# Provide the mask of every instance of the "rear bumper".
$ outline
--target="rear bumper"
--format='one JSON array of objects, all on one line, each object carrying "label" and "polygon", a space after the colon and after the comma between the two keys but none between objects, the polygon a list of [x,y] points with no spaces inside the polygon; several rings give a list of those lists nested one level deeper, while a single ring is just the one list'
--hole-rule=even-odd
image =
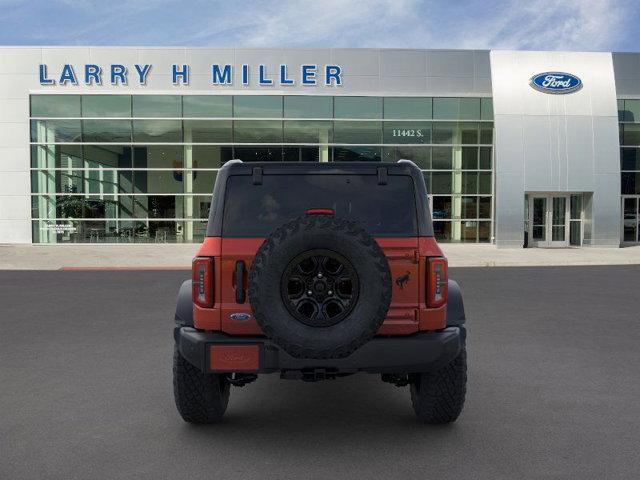
[{"label": "rear bumper", "polygon": [[[174,333],[175,339],[181,354],[184,358],[203,372],[221,372],[226,371],[260,373],[325,370],[334,373],[354,373],[359,371],[373,373],[392,373],[397,374],[437,370],[451,361],[457,356],[465,341],[466,333],[464,327],[450,327],[437,332],[424,332],[406,336],[376,337],[345,358],[335,359],[306,359],[293,357],[266,337],[252,337],[232,336],[220,333],[200,331],[191,327],[176,327]],[[246,359],[238,358],[240,369],[212,370],[211,351],[216,346],[252,346],[253,351],[257,350],[257,358],[253,368],[246,369]]]}]

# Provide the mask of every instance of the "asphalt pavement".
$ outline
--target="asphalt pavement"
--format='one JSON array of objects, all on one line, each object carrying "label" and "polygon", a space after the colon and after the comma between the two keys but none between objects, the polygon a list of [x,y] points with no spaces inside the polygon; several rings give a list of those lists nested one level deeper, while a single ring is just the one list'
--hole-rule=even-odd
[{"label": "asphalt pavement", "polygon": [[210,479],[214,478],[297,479],[359,478],[374,479],[624,479],[637,478],[640,467],[640,295],[640,266],[604,266],[598,267],[496,268],[451,269],[464,291],[468,321],[469,384],[465,410],[455,425],[436,427],[417,424],[411,408],[408,389],[382,383],[377,376],[363,374],[326,382],[306,383],[265,376],[244,388],[233,388],[225,422],[212,426],[191,426],[180,420],[173,402],[171,376],[173,308],[178,287],[188,271],[1,271],[0,279],[0,479]]}]

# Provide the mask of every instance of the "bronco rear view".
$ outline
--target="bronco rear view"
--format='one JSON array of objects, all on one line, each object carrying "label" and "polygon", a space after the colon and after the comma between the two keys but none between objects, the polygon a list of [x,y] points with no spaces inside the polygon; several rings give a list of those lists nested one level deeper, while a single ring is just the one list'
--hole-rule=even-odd
[{"label": "bronco rear view", "polygon": [[220,168],[215,185],[206,237],[193,262],[192,277],[180,287],[176,315],[173,379],[176,405],[185,422],[212,423],[221,419],[227,407],[231,386],[241,387],[257,379],[260,374],[279,373],[282,379],[323,380],[362,372],[380,374],[383,381],[410,388],[412,405],[418,418],[425,423],[448,423],[456,420],[462,410],[466,388],[465,316],[460,289],[448,276],[447,262],[434,237],[424,178],[416,165],[404,159],[395,164],[373,163],[245,163],[234,159]]}]

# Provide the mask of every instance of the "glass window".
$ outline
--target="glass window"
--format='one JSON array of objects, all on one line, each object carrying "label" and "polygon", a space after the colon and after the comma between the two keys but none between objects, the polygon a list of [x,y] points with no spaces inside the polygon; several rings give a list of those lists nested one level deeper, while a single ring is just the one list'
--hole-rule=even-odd
[{"label": "glass window", "polygon": [[333,118],[333,97],[327,96],[284,96],[284,118]]},{"label": "glass window", "polygon": [[640,194],[640,173],[623,172],[621,175],[621,194]]},{"label": "glass window", "polygon": [[432,181],[432,190],[431,190],[433,194],[452,194],[452,172],[437,172],[435,171],[431,173]]},{"label": "glass window", "polygon": [[80,95],[31,95],[31,117],[81,117]]},{"label": "glass window", "polygon": [[481,108],[481,103],[480,98],[459,98],[460,106],[459,118],[462,120],[477,120],[481,118],[480,112]]},{"label": "glass window", "polygon": [[491,218],[491,207],[492,197],[479,197],[479,218],[487,218],[485,219]]},{"label": "glass window", "polygon": [[571,195],[570,200],[570,220],[580,220],[582,211],[582,194],[576,195]]},{"label": "glass window", "polygon": [[388,121],[383,123],[383,133],[384,143],[395,144],[427,144],[431,143],[431,124],[428,122],[398,122]]},{"label": "glass window", "polygon": [[477,120],[481,118],[481,98],[451,98],[437,97],[433,99],[433,118],[445,120]]},{"label": "glass window", "polygon": [[492,98],[485,97],[481,99],[481,114],[480,118],[483,120],[493,120],[493,105]]},{"label": "glass window", "polygon": [[450,219],[452,214],[452,201],[451,196],[432,196],[432,215],[433,219]]},{"label": "glass window", "polygon": [[438,144],[454,144],[454,135],[456,132],[456,124],[451,122],[443,123],[445,122],[433,123],[433,143]]},{"label": "glass window", "polygon": [[284,143],[332,143],[332,134],[333,122],[329,121],[284,121]]},{"label": "glass window", "polygon": [[127,95],[84,95],[82,98],[82,116],[88,118],[94,117],[98,118],[119,117],[131,117],[131,96]]},{"label": "glass window", "polygon": [[86,145],[83,147],[84,157],[84,165],[88,168],[109,168],[126,169],[132,167],[132,148],[128,146],[106,145]]},{"label": "glass window", "polygon": [[382,127],[381,122],[336,121],[334,124],[334,143],[359,144],[378,144],[382,143]]},{"label": "glass window", "polygon": [[184,201],[185,197],[180,195],[158,195],[140,196],[134,196],[135,202],[135,218],[152,218],[157,219],[184,218]]},{"label": "glass window", "polygon": [[194,168],[220,168],[222,164],[232,158],[232,146],[227,147],[204,145],[194,145],[190,147],[191,149],[191,156]]},{"label": "glass window", "polygon": [[434,221],[433,223],[434,235],[438,241],[446,242],[451,240],[451,221]]},{"label": "glass window", "polygon": [[184,180],[184,171],[181,166],[171,170],[147,170],[134,172],[134,193],[162,194],[169,193],[185,193]]},{"label": "glass window", "polygon": [[432,147],[432,168],[434,169],[449,170],[453,168],[453,149],[450,147]]},{"label": "glass window", "polygon": [[131,120],[83,120],[83,142],[91,142],[122,143],[131,141]]},{"label": "glass window", "polygon": [[[129,219],[134,217],[134,204],[132,196],[122,195],[117,196],[89,196],[83,198],[83,218],[92,219],[118,219],[122,218]],[[100,227],[104,228],[104,224],[94,225],[87,224],[91,228],[96,229],[96,227]]]},{"label": "glass window", "polygon": [[206,95],[186,95],[182,97],[183,101],[183,116],[186,118],[198,117],[215,118],[226,118],[232,116],[232,96]]},{"label": "glass window", "polygon": [[621,170],[640,170],[640,154],[639,156],[640,149],[634,148],[621,148]]},{"label": "glass window", "polygon": [[474,172],[462,172],[462,193],[471,194],[478,194],[478,173]]},{"label": "glass window", "polygon": [[378,119],[382,118],[382,98],[378,97],[339,97],[334,97],[334,114],[335,118],[350,119]]},{"label": "glass window", "polygon": [[234,141],[237,143],[282,143],[283,139],[283,122],[279,121],[267,120],[257,121],[234,121]]},{"label": "glass window", "polygon": [[151,142],[155,143],[160,142],[167,142],[171,143],[178,142],[182,142],[182,121],[178,120],[133,120],[133,142],[144,143]]},{"label": "glass window", "polygon": [[492,167],[492,147],[479,147],[479,168],[485,170],[490,170]]},{"label": "glass window", "polygon": [[380,147],[368,146],[355,146],[351,147],[334,147],[333,152],[333,160],[338,162],[341,161],[381,161],[382,157],[381,158],[382,153]]},{"label": "glass window", "polygon": [[[478,123],[459,123],[460,135],[460,140],[462,144],[478,144]],[[489,141],[488,143],[490,144],[493,142]]]},{"label": "glass window", "polygon": [[135,168],[139,169],[144,168],[168,168],[179,169],[183,168],[183,161],[184,147],[177,145],[151,145],[147,146],[138,146],[134,147]]},{"label": "glass window", "polygon": [[265,146],[261,145],[256,147],[252,146],[234,146],[234,157],[245,162],[255,162],[262,161],[266,162],[273,161],[283,161],[283,148],[280,146]]},{"label": "glass window", "polygon": [[433,119],[452,120],[457,120],[459,117],[459,98],[433,98]]},{"label": "glass window", "polygon": [[621,127],[623,128],[623,137],[622,141],[623,145],[640,145],[640,124],[625,124]]},{"label": "glass window", "polygon": [[476,242],[477,234],[478,222],[474,220],[470,221],[461,221],[461,241],[467,243],[472,242]]},{"label": "glass window", "polygon": [[491,239],[491,221],[479,221],[478,224],[478,243],[489,243]]},{"label": "glass window", "polygon": [[31,179],[32,193],[82,193],[84,190],[84,170],[68,170],[58,171],[46,170],[31,170]]},{"label": "glass window", "polygon": [[184,120],[184,139],[185,143],[232,143],[232,121],[201,120]]},{"label": "glass window", "polygon": [[478,197],[474,196],[461,196],[462,210],[462,218],[473,219],[478,218]]},{"label": "glass window", "polygon": [[61,142],[81,142],[81,120],[31,120],[31,141],[40,143]]},{"label": "glass window", "polygon": [[618,115],[618,120],[621,122],[625,121],[626,117],[624,109],[624,100],[617,99],[617,103]]},{"label": "glass window", "polygon": [[478,169],[478,147],[462,147],[462,169],[473,170]]},{"label": "glass window", "polygon": [[[265,175],[260,186],[252,185],[251,176],[229,176],[226,193],[223,226],[225,236],[264,236],[275,227],[301,215],[310,206],[321,206],[331,208],[336,212],[336,216],[348,219],[356,219],[373,235],[402,236],[415,235],[417,231],[417,222],[413,182],[409,175],[390,175],[386,185],[378,185],[377,175]],[[405,215],[396,215],[397,211],[404,211]]]},{"label": "glass window", "polygon": [[133,173],[129,170],[86,170],[84,173],[84,192],[95,194],[107,194],[128,193],[132,193],[133,177]]},{"label": "glass window", "polygon": [[491,172],[482,172],[478,174],[479,176],[479,188],[478,193],[483,194],[492,194],[492,187],[491,189],[492,182],[492,176]]},{"label": "glass window", "polygon": [[297,161],[310,162],[329,161],[331,158],[331,148],[322,146],[318,147],[301,147],[283,147],[283,161]]},{"label": "glass window", "polygon": [[624,105],[625,121],[634,122],[640,122],[640,100],[625,100]]},{"label": "glass window", "polygon": [[388,97],[384,99],[384,118],[393,119],[428,119],[432,118],[432,98],[426,97]]},{"label": "glass window", "polygon": [[31,168],[82,168],[82,147],[79,145],[35,145],[31,147]]},{"label": "glass window", "polygon": [[133,111],[133,117],[147,118],[158,117],[171,117],[180,118],[182,115],[182,98],[178,95],[133,95],[132,99]]},{"label": "glass window", "polygon": [[282,118],[283,112],[283,96],[255,95],[246,95],[244,96],[234,96],[234,116],[238,118]]},{"label": "glass window", "polygon": [[480,143],[482,144],[489,145],[493,144],[493,123],[489,123],[485,122],[480,124]]},{"label": "glass window", "polygon": [[395,158],[390,161],[396,162],[401,159],[405,159],[413,161],[416,165],[422,169],[431,169],[431,147],[420,147],[398,146],[393,148],[395,152]]},{"label": "glass window", "polygon": [[217,175],[217,171],[212,171],[194,170],[187,173],[192,175],[193,183],[193,192],[198,193],[211,194],[214,186]]},{"label": "glass window", "polygon": [[[191,210],[188,209],[189,201],[185,201],[185,210],[188,217],[199,219],[203,219],[208,220],[209,216],[211,201],[213,196],[209,195],[200,195],[191,197],[190,206]],[[213,185],[211,185],[211,190],[213,189]]]}]

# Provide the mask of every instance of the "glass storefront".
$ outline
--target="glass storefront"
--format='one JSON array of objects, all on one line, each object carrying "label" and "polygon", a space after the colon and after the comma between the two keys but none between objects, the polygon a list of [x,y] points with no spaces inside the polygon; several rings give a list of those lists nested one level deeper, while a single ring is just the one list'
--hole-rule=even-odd
[{"label": "glass storefront", "polygon": [[234,96],[208,95],[31,95],[31,154],[33,243],[86,242],[201,242],[205,231],[211,194],[218,168],[234,157],[246,161],[313,161],[318,162],[367,161],[394,162],[402,158],[413,160],[423,171],[430,197],[436,235],[440,241],[469,242],[490,242],[492,237],[493,199],[493,115],[491,98],[299,96],[254,95]]},{"label": "glass storefront", "polygon": [[640,243],[640,215],[638,211],[638,207],[640,200],[640,99],[630,99],[628,100],[618,100],[618,107],[621,151],[620,155],[621,175],[621,194],[622,226],[621,239],[623,244],[631,244]]}]

